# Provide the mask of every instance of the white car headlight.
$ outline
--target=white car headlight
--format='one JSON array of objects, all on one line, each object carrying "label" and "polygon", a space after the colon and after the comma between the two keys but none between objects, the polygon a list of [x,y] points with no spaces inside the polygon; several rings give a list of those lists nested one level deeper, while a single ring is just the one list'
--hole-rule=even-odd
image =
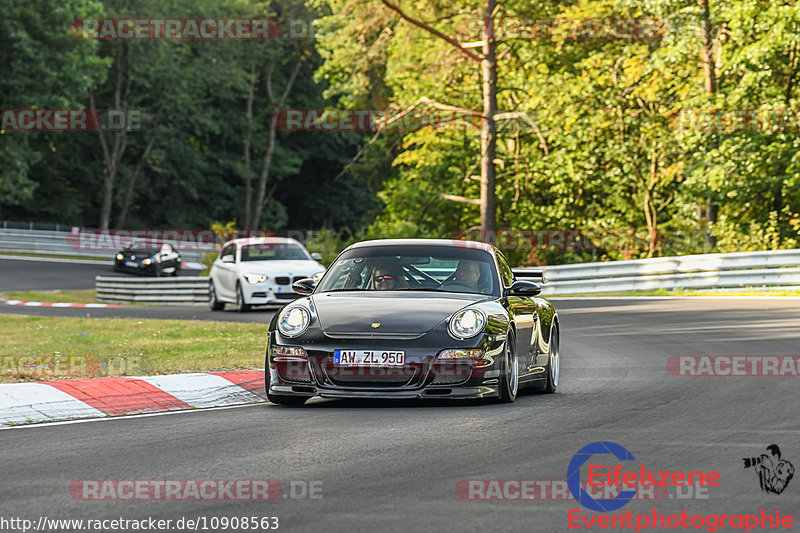
[{"label": "white car headlight", "polygon": [[251,284],[257,284],[265,281],[269,278],[266,275],[249,273],[244,275],[245,279]]},{"label": "white car headlight", "polygon": [[116,259],[119,260],[123,260],[124,258],[123,254],[122,253],[118,253],[116,256]]},{"label": "white car headlight", "polygon": [[282,312],[278,320],[278,328],[281,333],[288,337],[294,337],[303,333],[309,326],[311,317],[308,311],[304,307],[294,306],[286,309]]},{"label": "white car headlight", "polygon": [[450,320],[448,329],[451,335],[457,339],[467,339],[473,337],[482,332],[487,322],[485,314],[481,311],[473,308],[469,308],[458,312]]},{"label": "white car headlight", "polygon": [[319,281],[323,276],[325,273],[325,271],[321,271],[313,275],[312,278],[314,282],[319,282]]}]

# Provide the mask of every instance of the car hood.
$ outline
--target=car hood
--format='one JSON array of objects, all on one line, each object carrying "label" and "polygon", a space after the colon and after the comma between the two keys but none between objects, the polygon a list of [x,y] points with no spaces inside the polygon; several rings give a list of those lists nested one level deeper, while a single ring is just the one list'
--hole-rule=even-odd
[{"label": "car hood", "polygon": [[313,260],[267,260],[265,261],[245,261],[239,263],[239,269],[243,274],[250,273],[270,275],[312,275],[325,270],[325,267]]},{"label": "car hood", "polygon": [[[469,305],[488,298],[484,295],[449,293],[414,292],[348,292],[314,294],[312,298],[320,325],[326,334],[377,334],[381,335],[396,334],[404,335],[423,334],[429,331],[455,312]],[[373,327],[376,322],[379,326]]]},{"label": "car hood", "polygon": [[156,251],[146,250],[123,250],[119,252],[117,252],[122,254],[124,258],[129,259],[134,257],[139,260],[151,257],[157,253]]}]

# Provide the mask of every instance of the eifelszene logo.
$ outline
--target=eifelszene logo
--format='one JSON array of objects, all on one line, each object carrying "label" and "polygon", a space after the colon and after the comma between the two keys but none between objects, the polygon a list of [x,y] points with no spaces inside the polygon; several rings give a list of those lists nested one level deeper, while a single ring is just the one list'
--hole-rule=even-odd
[{"label": "eifelszene logo", "polygon": [[[636,497],[638,489],[644,487],[661,487],[716,486],[720,484],[720,473],[715,471],[688,471],[674,470],[658,471],[648,470],[643,463],[627,471],[622,463],[612,466],[601,465],[599,460],[589,461],[596,455],[611,455],[621,462],[635,461],[634,455],[621,445],[606,441],[592,443],[580,449],[570,461],[567,472],[567,483],[573,498],[583,506],[591,510],[603,513],[619,509]],[[624,488],[612,498],[594,499],[581,485],[581,467],[586,464],[587,468],[587,476],[586,487],[605,487],[616,490]]]},{"label": "eifelszene logo", "polygon": [[761,489],[764,493],[781,494],[788,485],[794,474],[794,468],[791,463],[781,458],[781,452],[778,444],[771,444],[765,448],[770,452],[769,455],[763,454],[759,457],[743,458],[744,468],[753,468],[758,476]]}]

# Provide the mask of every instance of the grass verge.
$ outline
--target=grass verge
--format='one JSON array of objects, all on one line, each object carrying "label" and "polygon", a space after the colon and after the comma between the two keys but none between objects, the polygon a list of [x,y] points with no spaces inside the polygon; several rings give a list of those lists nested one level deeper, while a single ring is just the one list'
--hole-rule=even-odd
[{"label": "grass verge", "polygon": [[750,297],[757,296],[800,296],[800,289],[796,290],[777,289],[771,290],[748,289],[742,290],[719,290],[715,291],[691,290],[667,290],[662,289],[653,291],[614,292],[575,294],[567,294],[547,295],[548,298],[592,297],[647,296],[746,296]]},{"label": "grass verge", "polygon": [[88,260],[100,263],[111,263],[111,255],[108,257],[96,257],[79,255],[61,254],[52,254],[20,252],[11,252],[1,251],[0,256],[9,256],[28,257],[45,258],[68,259]]},{"label": "grass verge", "polygon": [[67,290],[63,291],[59,290],[51,291],[16,291],[6,292],[0,295],[4,298],[10,300],[18,300],[35,302],[58,303],[96,303],[96,291],[92,289],[87,290]]},{"label": "grass verge", "polygon": [[53,379],[87,377],[102,375],[144,375],[263,368],[267,326],[263,324],[224,322],[133,319],[40,317],[0,314],[0,382],[44,381]]}]

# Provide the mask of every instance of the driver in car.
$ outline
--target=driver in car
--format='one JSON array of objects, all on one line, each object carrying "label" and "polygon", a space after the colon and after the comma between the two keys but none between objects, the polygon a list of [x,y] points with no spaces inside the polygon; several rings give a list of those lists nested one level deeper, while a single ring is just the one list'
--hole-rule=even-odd
[{"label": "driver in car", "polygon": [[393,290],[397,289],[408,288],[408,285],[404,278],[403,269],[399,264],[393,263],[381,263],[375,267],[373,272],[372,287],[373,290]]},{"label": "driver in car", "polygon": [[479,264],[475,261],[466,259],[460,261],[456,269],[454,278],[450,283],[457,285],[467,286],[475,290],[479,290],[478,283],[481,273]]}]

